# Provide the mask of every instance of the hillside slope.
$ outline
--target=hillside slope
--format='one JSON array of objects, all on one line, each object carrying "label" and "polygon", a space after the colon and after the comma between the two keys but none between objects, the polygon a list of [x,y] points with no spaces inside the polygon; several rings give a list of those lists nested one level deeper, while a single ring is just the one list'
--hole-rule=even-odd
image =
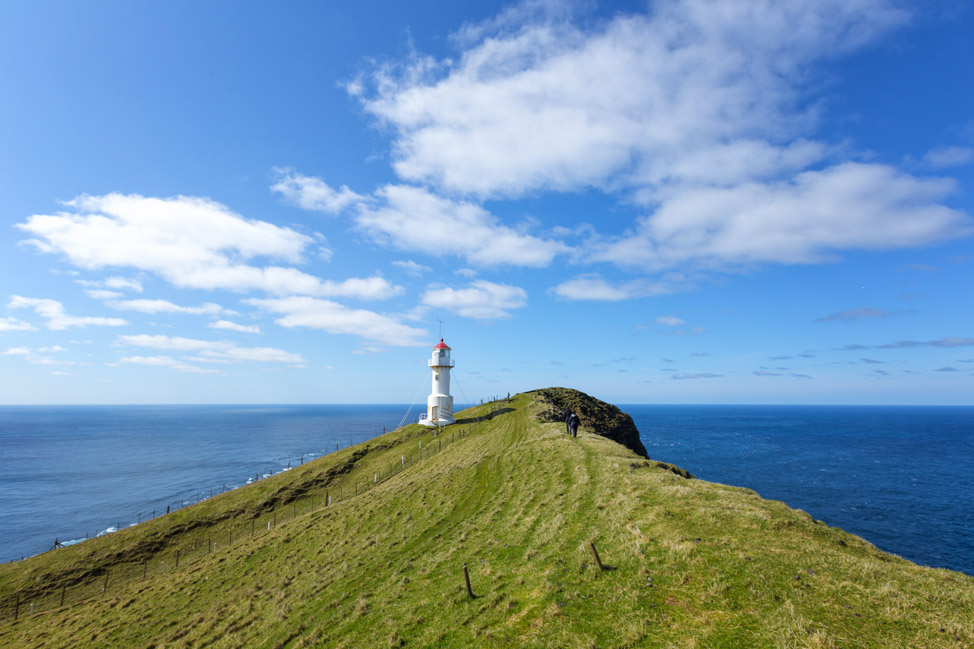
[{"label": "hillside slope", "polygon": [[[565,436],[563,423],[542,421],[550,403],[535,392],[460,413],[460,421],[433,440],[431,431],[412,426],[134,528],[0,568],[0,600],[20,599],[18,620],[0,617],[0,646],[11,647],[641,647],[968,647],[974,637],[974,578],[955,572],[924,568],[882,552],[861,539],[747,490],[690,479],[665,463],[651,461],[583,426],[577,441]],[[28,615],[27,601],[56,598],[66,592],[66,604]],[[467,597],[460,566],[466,563],[475,597]],[[597,569],[591,548],[593,541],[607,570]],[[175,567],[174,549],[183,548],[183,560]],[[107,568],[108,587],[99,592]],[[420,439],[427,455],[417,454]]]}]

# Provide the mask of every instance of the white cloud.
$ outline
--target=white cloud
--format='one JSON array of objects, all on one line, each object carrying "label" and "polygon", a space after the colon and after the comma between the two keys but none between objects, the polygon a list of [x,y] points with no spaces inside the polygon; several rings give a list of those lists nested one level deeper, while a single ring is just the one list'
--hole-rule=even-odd
[{"label": "white cloud", "polygon": [[434,194],[423,188],[401,185],[386,185],[377,190],[378,204],[361,205],[355,218],[360,228],[382,241],[401,249],[422,252],[436,256],[457,255],[478,266],[496,266],[501,265],[539,267],[546,267],[557,254],[569,251],[562,242],[541,238],[509,227],[501,223],[490,213],[476,204],[448,199]]},{"label": "white cloud", "polygon": [[974,148],[970,147],[952,146],[940,147],[927,152],[924,157],[924,161],[931,167],[935,169],[939,169],[963,166],[968,164],[974,161]]},{"label": "white cloud", "polygon": [[118,276],[114,276],[105,279],[103,283],[105,287],[112,289],[129,289],[141,293],[143,290],[142,284],[137,280]]},{"label": "white cloud", "polygon": [[125,364],[135,364],[162,367],[166,367],[178,371],[196,373],[219,373],[215,370],[197,367],[167,356],[133,356],[122,358],[119,362]]},{"label": "white cloud", "polygon": [[419,276],[432,270],[430,267],[416,263],[415,261],[409,260],[392,261],[391,264],[400,268],[409,275],[414,276]]},{"label": "white cloud", "polygon": [[34,364],[49,365],[73,365],[74,361],[67,361],[57,360],[49,356],[42,355],[68,351],[60,345],[49,346],[36,348],[24,347],[12,347],[0,353],[0,355],[15,356],[21,356],[27,361]]},{"label": "white cloud", "polygon": [[421,301],[423,305],[443,309],[465,317],[480,319],[500,319],[510,317],[510,310],[523,307],[527,304],[527,294],[522,288],[483,280],[477,280],[460,289],[446,287],[429,289],[423,294]]},{"label": "white cloud", "polygon": [[[16,226],[33,235],[26,243],[43,252],[63,254],[74,265],[91,270],[112,267],[132,267],[157,274],[176,286],[186,288],[244,291],[256,289],[283,295],[300,294],[380,299],[401,293],[402,287],[393,286],[380,277],[354,278],[340,282],[325,281],[291,267],[250,265],[244,262],[265,258],[297,263],[302,262],[304,250],[315,241],[312,237],[262,221],[244,218],[223,205],[205,198],[185,197],[162,199],[132,195],[111,194],[103,196],[83,196],[64,204],[73,211],[49,215],[34,215]],[[105,287],[140,289],[141,283],[115,276],[105,281]]]},{"label": "white cloud", "polygon": [[669,193],[655,214],[640,219],[635,233],[605,244],[593,254],[592,259],[648,271],[688,267],[719,269],[750,266],[759,263],[815,263],[830,259],[833,251],[853,249],[881,250],[922,245],[971,233],[974,228],[965,213],[934,203],[954,189],[951,181],[940,179],[918,179],[882,165],[845,163],[818,171],[802,172],[790,180],[770,183],[746,183],[731,187],[715,187]]},{"label": "white cloud", "polygon": [[94,299],[103,300],[108,300],[117,298],[122,296],[122,293],[115,291],[103,289],[86,289],[85,293]]},{"label": "white cloud", "polygon": [[244,325],[225,320],[220,320],[208,324],[208,327],[216,329],[228,330],[246,333],[260,333],[260,327],[257,325]]},{"label": "white cloud", "polygon": [[397,346],[419,346],[427,344],[428,332],[402,324],[394,317],[360,309],[352,309],[332,301],[308,297],[293,297],[274,299],[248,299],[247,303],[281,315],[275,322],[284,327],[305,327],[323,330],[333,334],[345,334],[357,336],[374,343]]},{"label": "white cloud", "polygon": [[685,324],[685,320],[681,318],[675,316],[670,315],[660,316],[655,319],[660,324],[667,326],[679,326]]},{"label": "white cloud", "polygon": [[[398,68],[381,66],[349,87],[366,109],[395,131],[394,164],[399,177],[443,193],[489,198],[518,196],[545,191],[574,192],[596,187],[646,210],[631,231],[615,237],[595,237],[588,262],[603,262],[646,274],[678,269],[692,276],[750,268],[763,263],[818,263],[845,249],[878,250],[911,247],[963,236],[974,230],[967,214],[940,204],[954,187],[950,180],[912,176],[886,165],[841,161],[845,148],[817,140],[817,65],[865,45],[905,23],[909,16],[890,0],[742,0],[728,4],[696,0],[663,0],[645,14],[621,13],[604,22],[573,21],[570,12],[531,2],[480,25],[466,25],[456,39],[464,50],[450,61],[418,56]],[[425,208],[439,201],[429,190],[402,190],[418,208],[401,210],[398,197],[383,196],[389,207],[365,209],[362,226],[386,235],[403,247],[420,248],[426,236],[436,241],[435,221],[402,214],[448,212],[472,204],[450,201],[447,209]],[[566,299],[623,300],[690,286],[685,282],[611,284],[597,277],[582,277],[554,287],[553,294]],[[969,155],[963,149],[932,152],[929,162],[955,163]],[[470,256],[471,251],[458,251],[453,232],[439,247]],[[535,265],[545,265],[561,250],[555,242]]]},{"label": "white cloud", "polygon": [[163,299],[135,299],[133,300],[107,302],[109,306],[122,310],[131,310],[149,314],[166,313],[178,313],[202,315],[216,315],[224,311],[220,305],[213,303],[205,303],[197,307],[184,307]]},{"label": "white cloud", "polygon": [[640,279],[614,284],[610,283],[597,274],[585,274],[564,282],[550,289],[550,293],[565,300],[612,301],[620,301],[634,298],[663,295],[672,292],[678,283],[684,283],[681,278],[673,278],[678,281]]},{"label": "white cloud", "polygon": [[32,331],[37,329],[29,323],[12,317],[8,317],[6,318],[0,318],[0,333],[14,331]]},{"label": "white cloud", "polygon": [[200,356],[218,360],[239,361],[276,362],[291,364],[305,364],[305,360],[301,355],[274,348],[262,347],[240,347],[230,341],[210,341],[162,335],[139,334],[118,336],[118,342],[126,345],[173,351],[189,351],[198,352]]},{"label": "white cloud", "polygon": [[810,116],[796,112],[799,91],[793,85],[807,77],[808,65],[867,43],[905,20],[906,15],[885,0],[742,1],[720,5],[702,0],[670,1],[655,4],[652,14],[620,14],[594,29],[580,29],[566,15],[521,15],[524,22],[502,22],[464,30],[467,49],[450,62],[421,57],[398,69],[382,67],[357,84],[365,109],[396,130],[395,171],[405,180],[427,182],[451,192],[515,195],[536,189],[576,190],[580,186],[614,187],[620,173],[630,182],[660,182],[680,173],[681,163],[697,158],[699,165],[683,164],[693,178],[704,172],[723,177],[737,169],[766,173],[805,164],[822,154],[816,143],[782,144],[785,137],[809,125]]},{"label": "white cloud", "polygon": [[338,213],[350,206],[366,200],[366,198],[354,192],[344,185],[338,190],[332,188],[320,178],[305,176],[290,169],[277,169],[279,180],[271,186],[271,191],[281,194],[287,201],[307,210],[331,213]]},{"label": "white cloud", "polygon": [[13,295],[7,305],[9,309],[26,308],[31,308],[40,316],[47,320],[47,328],[53,330],[63,330],[71,327],[100,326],[123,326],[129,324],[126,320],[116,318],[71,316],[66,313],[62,304],[56,300],[37,298],[29,298]]}]

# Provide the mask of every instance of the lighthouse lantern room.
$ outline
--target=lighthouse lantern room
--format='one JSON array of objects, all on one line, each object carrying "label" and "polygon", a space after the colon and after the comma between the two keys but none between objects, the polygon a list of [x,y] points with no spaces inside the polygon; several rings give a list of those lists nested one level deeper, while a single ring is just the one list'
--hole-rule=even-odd
[{"label": "lighthouse lantern room", "polygon": [[432,351],[432,358],[427,362],[432,371],[432,390],[428,400],[426,416],[418,422],[426,426],[443,426],[455,423],[453,412],[453,398],[450,394],[450,371],[454,366],[454,362],[450,357],[451,348],[445,344],[442,338]]}]

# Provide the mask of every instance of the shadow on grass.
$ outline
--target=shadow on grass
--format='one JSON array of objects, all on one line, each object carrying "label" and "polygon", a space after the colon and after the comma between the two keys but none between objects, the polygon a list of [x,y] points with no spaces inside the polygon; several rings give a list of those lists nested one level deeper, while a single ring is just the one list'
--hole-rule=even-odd
[{"label": "shadow on grass", "polygon": [[515,408],[502,408],[481,417],[470,417],[456,420],[456,424],[465,424],[470,425],[482,421],[489,421],[497,416],[508,413],[513,412]]}]

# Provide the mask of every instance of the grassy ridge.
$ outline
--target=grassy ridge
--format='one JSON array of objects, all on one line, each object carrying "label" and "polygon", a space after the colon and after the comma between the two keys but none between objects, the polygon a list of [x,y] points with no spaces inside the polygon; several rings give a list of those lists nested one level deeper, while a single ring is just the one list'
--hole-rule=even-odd
[{"label": "grassy ridge", "polygon": [[[924,568],[879,551],[865,541],[747,490],[685,478],[583,428],[577,441],[566,437],[562,424],[539,421],[543,405],[530,393],[516,397],[492,419],[468,429],[471,433],[360,494],[224,546],[164,575],[155,573],[79,604],[0,624],[0,646],[255,647],[539,646],[543,647],[966,647],[974,636],[974,578],[956,572]],[[244,526],[272,502],[295,504],[342,481],[370,480],[431,434],[412,426],[256,484],[140,526],[0,569],[0,596],[26,589],[55,574],[66,576],[98,559],[151,553],[150,539],[189,544],[233,520]],[[476,599],[467,599],[460,566],[467,563]],[[589,543],[594,541],[609,571],[597,570]],[[463,415],[486,414],[480,407]]]}]

